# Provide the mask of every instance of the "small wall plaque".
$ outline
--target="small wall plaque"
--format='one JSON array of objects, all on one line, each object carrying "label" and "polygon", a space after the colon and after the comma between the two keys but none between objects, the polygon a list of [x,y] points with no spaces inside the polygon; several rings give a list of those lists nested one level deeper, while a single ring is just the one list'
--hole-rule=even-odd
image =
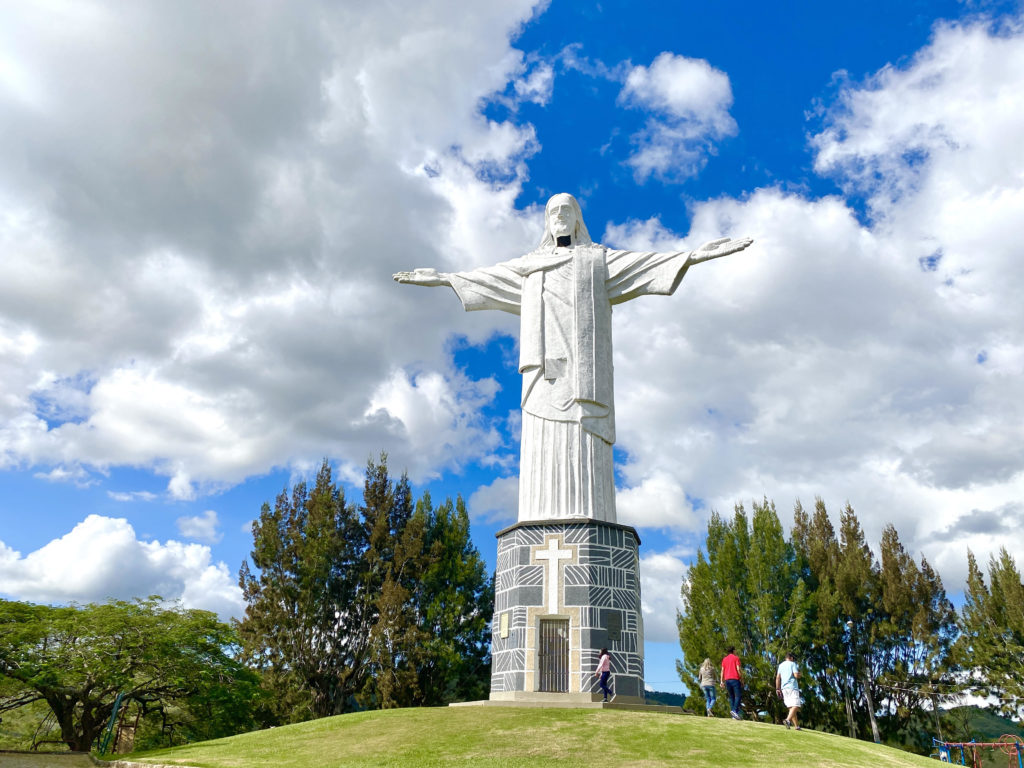
[{"label": "small wall plaque", "polygon": [[621,639],[622,625],[622,614],[618,611],[607,611],[606,625],[606,629],[609,642],[617,642]]},{"label": "small wall plaque", "polygon": [[500,614],[500,630],[499,630],[501,638],[507,638],[509,635],[509,616],[507,612]]}]

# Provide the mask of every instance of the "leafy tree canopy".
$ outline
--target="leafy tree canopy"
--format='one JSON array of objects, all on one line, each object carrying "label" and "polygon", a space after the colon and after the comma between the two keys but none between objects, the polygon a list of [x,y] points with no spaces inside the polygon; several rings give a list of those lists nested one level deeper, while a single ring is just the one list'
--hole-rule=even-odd
[{"label": "leafy tree canopy", "polygon": [[257,692],[256,678],[234,658],[237,640],[234,630],[209,612],[165,606],[157,595],[146,599],[55,607],[0,600],[0,675],[19,684],[21,701],[46,700],[58,722],[63,740],[73,750],[88,751],[109,720],[118,694],[145,709],[152,710],[197,699],[221,702],[216,709],[206,709],[202,732],[222,735],[252,727],[249,703]]},{"label": "leafy tree canopy", "polygon": [[[884,530],[877,560],[850,505],[840,511],[838,534],[820,498],[811,513],[796,505],[790,539],[786,540],[773,503],[754,504],[752,517],[739,505],[730,521],[714,512],[709,520],[705,542],[681,587],[684,611],[677,617],[683,658],[677,665],[682,681],[697,693],[696,670],[706,656],[718,663],[727,647],[735,646],[744,663],[744,702],[750,713],[765,713],[778,723],[786,713],[774,690],[775,668],[788,650],[795,653],[803,673],[801,685],[804,701],[800,719],[815,728],[924,749],[929,747],[934,715],[952,691],[959,669],[952,648],[958,632],[956,616],[937,574],[923,557],[918,565],[904,549],[893,526]],[[1014,625],[1009,613],[994,608],[997,601],[975,574],[977,615],[1000,618],[978,622],[978,643],[998,642],[1004,651],[1016,647],[1009,632],[996,633],[985,627]],[[999,594],[1013,595],[1014,574],[1003,564],[999,565]]]},{"label": "leafy tree canopy", "polygon": [[240,581],[248,606],[240,631],[247,659],[263,672],[265,683],[274,690],[281,719],[296,720],[342,713],[360,707],[435,705],[486,695],[489,676],[488,631],[493,605],[493,589],[479,554],[471,542],[468,516],[461,498],[435,509],[427,493],[414,503],[407,478],[391,479],[385,455],[368,462],[361,505],[349,504],[325,459],[311,489],[303,482],[279,494],[273,507],[265,503],[253,528],[252,570],[247,562],[241,566]]}]

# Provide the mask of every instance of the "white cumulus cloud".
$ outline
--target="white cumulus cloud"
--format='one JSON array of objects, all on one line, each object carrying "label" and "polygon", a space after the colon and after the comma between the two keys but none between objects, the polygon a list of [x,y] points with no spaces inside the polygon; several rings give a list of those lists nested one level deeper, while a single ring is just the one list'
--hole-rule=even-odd
[{"label": "white cumulus cloud", "polygon": [[665,471],[654,470],[643,477],[637,485],[623,489],[618,492],[616,502],[618,520],[624,523],[639,528],[648,527],[677,529],[681,531],[692,531],[698,522],[681,482]]},{"label": "white cumulus cloud", "polygon": [[[326,454],[356,466],[386,445],[395,463],[421,478],[487,455],[494,443],[470,414],[488,395],[488,384],[458,375],[443,342],[452,330],[479,340],[508,325],[504,318],[462,319],[457,304],[392,282],[391,273],[420,265],[472,265],[471,259],[499,258],[489,243],[506,242],[512,256],[533,239],[535,227],[514,209],[527,158],[537,147],[531,124],[484,117],[480,104],[517,81],[520,98],[545,102],[553,74],[545,63],[528,64],[509,39],[535,11],[535,0],[465,6],[446,0],[401,3],[378,12],[331,2],[300,7],[287,2],[157,5],[120,6],[89,0],[74,4],[41,2],[0,9],[0,50],[4,51],[0,97],[0,253],[0,469],[30,467],[48,479],[82,482],[113,467],[136,467],[165,477],[170,498],[192,499],[277,467],[300,467]],[[427,413],[405,408],[396,369],[409,365],[410,390]],[[408,450],[392,443],[396,433],[412,437]],[[444,388],[441,405],[426,401]]]},{"label": "white cumulus cloud", "polygon": [[379,386],[372,396],[364,418],[393,432],[398,439],[394,441],[405,446],[405,464],[411,478],[418,482],[431,474],[439,463],[450,468],[457,468],[462,457],[474,452],[481,456],[500,445],[500,437],[496,429],[479,418],[477,410],[494,396],[496,384],[492,379],[473,382],[447,378],[435,372],[425,372],[412,377],[403,370],[395,370],[390,378]]},{"label": "white cumulus cloud", "polygon": [[489,484],[479,487],[471,494],[467,502],[467,509],[472,518],[481,520],[506,522],[510,524],[514,523],[518,517],[518,493],[519,487],[518,476],[497,478]]},{"label": "white cumulus cloud", "polygon": [[543,106],[548,103],[552,95],[554,79],[554,71],[551,65],[545,62],[540,62],[530,71],[528,75],[515,81],[513,85],[516,96],[525,101],[531,101]]},{"label": "white cumulus cloud", "polygon": [[213,510],[207,510],[200,515],[192,516],[184,516],[177,519],[177,527],[182,536],[209,544],[214,544],[220,541],[223,535],[219,528],[218,514]]},{"label": "white cumulus cloud", "polygon": [[664,180],[681,180],[699,173],[716,141],[735,134],[738,127],[729,112],[733,99],[729,78],[725,73],[712,67],[706,60],[690,58],[664,51],[656,57],[649,67],[635,66],[628,73],[618,100],[626,106],[643,109],[652,113],[644,130],[633,137],[636,149],[628,160],[638,180],[642,181],[653,175]]},{"label": "white cumulus cloud", "polygon": [[676,625],[676,614],[682,607],[680,592],[687,568],[677,553],[663,552],[661,553],[647,553],[640,561],[641,594],[645,636],[645,641],[654,642],[677,643],[679,637]]},{"label": "white cumulus cloud", "polygon": [[168,600],[181,599],[185,607],[215,611],[224,619],[243,616],[244,608],[240,590],[223,562],[213,562],[210,547],[203,545],[139,540],[134,529],[125,519],[90,515],[65,535],[24,556],[0,542],[0,591],[14,599],[41,603],[100,602],[109,599],[128,599],[156,594]]}]

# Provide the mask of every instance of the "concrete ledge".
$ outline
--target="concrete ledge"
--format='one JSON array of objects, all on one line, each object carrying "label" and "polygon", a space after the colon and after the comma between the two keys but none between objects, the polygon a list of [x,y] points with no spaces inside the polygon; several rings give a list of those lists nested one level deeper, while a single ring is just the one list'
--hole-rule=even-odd
[{"label": "concrete ledge", "polygon": [[[492,691],[488,700],[495,701],[528,702],[548,702],[559,703],[569,706],[580,703],[595,703],[601,701],[601,694],[587,691],[583,692],[552,692],[530,691]],[[643,698],[619,696],[619,700],[628,703],[643,703]]]},{"label": "concrete ledge", "polygon": [[499,531],[494,535],[499,539],[507,533],[518,528],[536,526],[583,525],[605,526],[631,532],[635,538],[638,546],[642,543],[635,528],[628,525],[585,517],[564,517],[560,518],[529,520],[520,521]]},{"label": "concrete ledge", "polygon": [[190,768],[182,765],[162,765],[157,763],[139,762],[124,760],[105,761],[98,758],[94,754],[83,752],[33,752],[0,750],[0,766],[15,768],[52,768],[59,766],[70,768],[77,768],[81,766],[100,766],[104,768]]},{"label": "concrete ledge", "polygon": [[61,768],[91,768],[95,765],[107,765],[86,752],[79,752],[65,751],[61,752],[10,750],[0,749],[0,766],[7,768],[53,768],[57,765]]},{"label": "concrete ledge", "polygon": [[668,714],[684,714],[681,707],[656,704],[647,704],[644,700],[637,697],[616,696],[611,702],[604,702],[590,694],[567,694],[551,693],[504,692],[496,695],[501,697],[485,700],[451,703],[449,707],[465,707],[470,706],[493,707],[597,709],[625,710],[663,713]]}]

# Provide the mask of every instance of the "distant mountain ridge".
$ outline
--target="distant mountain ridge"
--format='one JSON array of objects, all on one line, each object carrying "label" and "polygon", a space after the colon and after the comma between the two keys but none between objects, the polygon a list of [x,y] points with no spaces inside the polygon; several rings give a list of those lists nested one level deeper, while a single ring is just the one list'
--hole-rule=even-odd
[{"label": "distant mountain ridge", "polygon": [[657,691],[645,691],[645,698],[647,703],[683,707],[688,697],[686,694]]}]

